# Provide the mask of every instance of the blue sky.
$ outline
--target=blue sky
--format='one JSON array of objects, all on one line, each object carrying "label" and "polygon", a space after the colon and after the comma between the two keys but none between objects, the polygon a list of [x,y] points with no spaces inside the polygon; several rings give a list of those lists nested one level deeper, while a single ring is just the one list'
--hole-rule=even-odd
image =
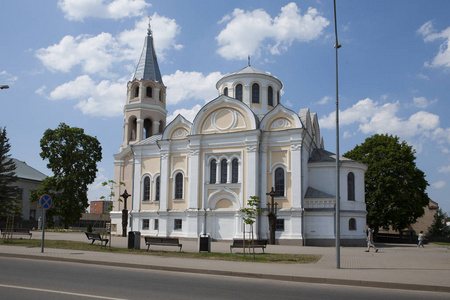
[{"label": "blue sky", "polygon": [[[91,187],[89,196],[92,201],[108,193],[98,183],[113,178],[113,154],[117,153],[122,142],[123,108],[126,98],[126,84],[134,73],[144,41],[148,20],[147,15],[151,15],[156,49],[163,80],[168,89],[167,95],[169,120],[180,113],[191,120],[202,105],[216,97],[215,83],[222,76],[247,66],[247,56],[251,55],[251,65],[276,76],[285,84],[281,101],[287,107],[297,112],[303,107],[317,113],[326,149],[335,153],[335,71],[333,1],[214,1],[74,0],[48,1],[2,0],[0,14],[1,41],[0,46],[0,84],[8,84],[10,89],[0,91],[0,126],[6,126],[13,157],[22,160],[44,173],[51,175],[40,155],[39,141],[47,128],[56,128],[60,122],[85,129],[87,134],[97,137],[103,146],[103,157],[96,182]],[[339,42],[343,45],[339,53],[340,153],[345,153],[374,133],[388,133],[398,136],[416,149],[417,165],[424,172],[429,183],[428,195],[446,211],[450,211],[450,89],[450,22],[448,16],[450,1],[383,1],[337,0]]]}]

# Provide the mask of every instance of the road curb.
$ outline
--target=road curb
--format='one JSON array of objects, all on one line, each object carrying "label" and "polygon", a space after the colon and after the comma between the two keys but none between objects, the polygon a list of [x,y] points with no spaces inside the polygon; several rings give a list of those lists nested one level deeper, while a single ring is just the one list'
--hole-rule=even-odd
[{"label": "road curb", "polygon": [[103,266],[129,268],[165,271],[224,276],[259,279],[266,279],[290,282],[296,282],[322,284],[326,284],[352,286],[378,288],[422,291],[433,292],[450,293],[450,287],[429,285],[423,285],[399,283],[371,281],[346,279],[311,277],[288,275],[262,274],[245,272],[227,271],[206,269],[202,269],[175,267],[152,265],[147,265],[113,262],[105,262],[81,259],[56,257],[34,255],[22,254],[2,253],[3,258],[4,257],[44,260],[50,261],[78,263]]}]

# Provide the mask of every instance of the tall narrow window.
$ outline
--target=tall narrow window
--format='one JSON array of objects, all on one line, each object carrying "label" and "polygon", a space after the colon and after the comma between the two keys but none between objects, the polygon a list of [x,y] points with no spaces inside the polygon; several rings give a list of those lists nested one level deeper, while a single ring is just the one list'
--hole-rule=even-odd
[{"label": "tall narrow window", "polygon": [[222,183],[226,183],[227,181],[227,161],[226,159],[222,159],[221,162],[221,177],[220,182]]},{"label": "tall narrow window", "polygon": [[252,103],[259,103],[260,101],[260,88],[259,84],[255,83],[252,86]]},{"label": "tall narrow window", "polygon": [[146,96],[152,98],[152,87],[147,87],[146,90]]},{"label": "tall narrow window", "polygon": [[151,119],[146,118],[144,121],[144,133],[143,135],[145,139],[148,138],[152,136],[152,123]]},{"label": "tall narrow window", "polygon": [[136,140],[137,122],[136,118],[133,117],[129,123],[129,141],[134,141]]},{"label": "tall narrow window", "polygon": [[143,201],[150,201],[150,178],[151,177],[147,176],[144,178],[143,191]]},{"label": "tall narrow window", "polygon": [[281,92],[277,91],[277,101],[276,105],[280,103],[280,93]]},{"label": "tall narrow window", "polygon": [[275,187],[274,191],[279,194],[277,195],[279,196],[284,196],[285,186],[285,178],[284,169],[282,168],[277,168],[275,171]]},{"label": "tall narrow window", "polygon": [[155,185],[155,196],[154,200],[157,201],[161,200],[160,199],[160,176],[158,176],[157,178],[156,176]]},{"label": "tall narrow window", "polygon": [[347,177],[348,200],[351,201],[355,201],[355,186],[354,177],[354,173],[350,172]]},{"label": "tall narrow window", "polygon": [[217,164],[215,159],[211,161],[210,166],[210,184],[215,184],[216,182],[217,174],[216,176],[217,168]]},{"label": "tall narrow window", "polygon": [[349,230],[353,231],[356,230],[357,230],[356,225],[356,220],[354,218],[350,218],[349,221]]},{"label": "tall narrow window", "polygon": [[273,89],[270,85],[268,88],[268,104],[269,106],[273,106]]},{"label": "tall narrow window", "polygon": [[135,90],[134,97],[138,97],[139,95],[139,86],[135,88]]},{"label": "tall narrow window", "polygon": [[228,89],[229,88],[225,87],[223,93],[225,96],[228,96]]},{"label": "tall narrow window", "polygon": [[182,173],[178,173],[175,177],[175,199],[183,199],[183,177]]},{"label": "tall narrow window", "polygon": [[238,100],[243,101],[243,88],[242,84],[238,84],[237,86],[236,84],[235,91],[235,98]]},{"label": "tall narrow window", "polygon": [[232,183],[238,183],[238,179],[239,165],[238,158],[237,160],[236,158],[232,160]]},{"label": "tall narrow window", "polygon": [[162,90],[160,90],[159,93],[159,98],[160,102],[164,102]]}]

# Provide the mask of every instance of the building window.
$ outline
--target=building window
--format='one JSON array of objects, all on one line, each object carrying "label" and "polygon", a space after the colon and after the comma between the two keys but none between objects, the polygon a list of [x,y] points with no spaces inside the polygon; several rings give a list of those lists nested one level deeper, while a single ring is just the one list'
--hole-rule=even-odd
[{"label": "building window", "polygon": [[352,219],[349,219],[349,230],[352,231],[353,231],[357,230],[356,225],[356,220],[354,218],[350,218]]},{"label": "building window", "polygon": [[160,102],[163,102],[163,94],[161,89],[159,92],[159,98]]},{"label": "building window", "polygon": [[210,166],[210,184],[215,184],[217,176],[216,177],[217,165],[216,161],[215,159],[211,161]]},{"label": "building window", "polygon": [[285,186],[285,178],[284,169],[280,167],[275,170],[275,192],[278,193],[278,196],[284,196]]},{"label": "building window", "polygon": [[174,230],[182,230],[182,219],[175,219],[174,222]]},{"label": "building window", "polygon": [[152,98],[152,87],[147,87],[146,90],[146,96]]},{"label": "building window", "polygon": [[347,186],[348,200],[351,201],[355,201],[355,186],[354,177],[354,173],[350,172],[347,177]]},{"label": "building window", "polygon": [[23,195],[24,189],[22,188],[18,188],[17,191],[18,191],[17,200],[22,201],[23,199]]},{"label": "building window", "polygon": [[276,231],[284,231],[285,225],[284,219],[276,219]]},{"label": "building window", "polygon": [[182,173],[178,173],[175,177],[175,199],[183,199],[183,177]]},{"label": "building window", "polygon": [[154,230],[159,230],[159,221],[160,220],[156,219],[154,221]]},{"label": "building window", "polygon": [[144,121],[144,133],[143,135],[145,139],[151,137],[152,135],[152,123],[151,119],[146,118]]},{"label": "building window", "polygon": [[239,165],[238,158],[237,160],[236,158],[232,160],[232,183],[238,183]]},{"label": "building window", "polygon": [[154,200],[157,201],[161,200],[160,199],[160,176],[158,176],[157,178],[156,176],[155,185],[155,196]]},{"label": "building window", "polygon": [[150,201],[150,178],[151,177],[147,176],[144,178],[143,191],[143,201]]},{"label": "building window", "polygon": [[243,101],[243,88],[242,84],[238,84],[237,86],[236,84],[235,91],[235,98],[238,100]]},{"label": "building window", "polygon": [[222,183],[226,183],[227,181],[227,161],[226,159],[222,159],[221,162],[221,177],[220,182]]},{"label": "building window", "polygon": [[149,219],[143,219],[142,228],[142,230],[148,230],[149,228]]},{"label": "building window", "polygon": [[135,89],[134,97],[138,97],[139,95],[139,87],[138,85]]},{"label": "building window", "polygon": [[269,106],[273,106],[273,89],[270,85],[268,88],[268,104]]},{"label": "building window", "polygon": [[259,84],[255,83],[252,86],[252,103],[259,103],[260,101],[260,88]]},{"label": "building window", "polygon": [[277,91],[277,103],[275,104],[279,104],[280,102],[280,93],[281,92]]},{"label": "building window", "polygon": [[223,91],[223,94],[226,96],[228,96],[228,89],[226,86]]}]

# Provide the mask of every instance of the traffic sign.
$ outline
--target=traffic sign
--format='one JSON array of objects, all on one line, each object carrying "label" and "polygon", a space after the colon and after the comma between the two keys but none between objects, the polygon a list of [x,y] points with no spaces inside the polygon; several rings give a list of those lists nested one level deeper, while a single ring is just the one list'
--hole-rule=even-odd
[{"label": "traffic sign", "polygon": [[43,195],[42,195],[39,201],[39,203],[42,209],[47,210],[52,207],[52,199],[49,194],[45,194]]}]

